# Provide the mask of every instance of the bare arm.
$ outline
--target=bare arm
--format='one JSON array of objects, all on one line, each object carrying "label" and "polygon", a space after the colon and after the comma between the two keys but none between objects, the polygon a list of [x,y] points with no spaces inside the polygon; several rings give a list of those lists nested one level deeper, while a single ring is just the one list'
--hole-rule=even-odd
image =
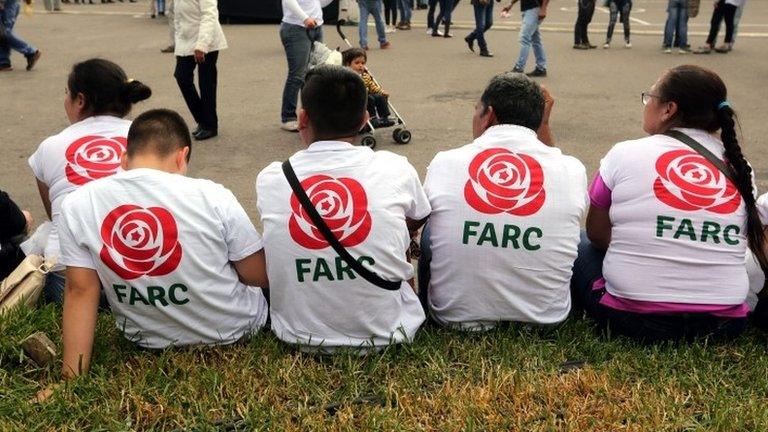
[{"label": "bare arm", "polygon": [[548,89],[542,85],[541,89],[545,102],[545,106],[541,125],[537,131],[537,135],[540,141],[541,141],[548,146],[555,147],[555,141],[550,128],[549,121],[550,117],[555,101]]},{"label": "bare arm", "polygon": [[269,282],[267,277],[265,256],[264,249],[262,249],[257,252],[241,260],[234,263],[235,268],[241,282],[250,286],[257,286],[265,289],[269,288]]},{"label": "bare arm", "polygon": [[609,213],[609,209],[602,209],[591,204],[588,213],[586,227],[587,231],[587,235],[593,245],[597,248],[603,250],[607,250],[611,241],[612,229]]},{"label": "bare arm", "polygon": [[91,359],[100,293],[100,283],[96,271],[92,269],[77,267],[68,267],[66,273],[66,280],[63,313],[62,334],[63,353],[62,378],[69,379],[88,372]]},{"label": "bare arm", "polygon": [[514,5],[519,0],[512,0],[510,4],[507,6],[503,8],[504,13],[505,12],[509,12],[509,11]]},{"label": "bare arm", "polygon": [[49,220],[52,220],[52,214],[50,198],[49,191],[49,187],[44,183],[37,178],[37,183],[40,196],[42,202]]}]

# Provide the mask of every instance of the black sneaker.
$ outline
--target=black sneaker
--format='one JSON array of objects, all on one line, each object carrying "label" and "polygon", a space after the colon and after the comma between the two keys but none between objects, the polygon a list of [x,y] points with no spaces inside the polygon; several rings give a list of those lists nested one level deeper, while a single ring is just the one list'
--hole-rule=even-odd
[{"label": "black sneaker", "polygon": [[486,57],[490,58],[494,57],[493,53],[487,50],[481,50],[480,54],[478,54],[482,57]]},{"label": "black sneaker", "polygon": [[201,129],[201,131],[196,135],[194,135],[194,139],[198,141],[206,140],[217,136],[218,134],[216,130]]},{"label": "black sneaker", "polygon": [[547,71],[548,70],[537,67],[532,71],[526,74],[527,76],[532,77],[546,77],[547,75]]},{"label": "black sneaker", "polygon": [[464,39],[467,44],[470,51],[475,52],[474,45],[474,41],[473,39],[465,38]]},{"label": "black sneaker", "polygon": [[42,51],[38,50],[36,52],[28,56],[26,56],[27,64],[26,69],[27,71],[31,71],[41,56],[41,52]]}]

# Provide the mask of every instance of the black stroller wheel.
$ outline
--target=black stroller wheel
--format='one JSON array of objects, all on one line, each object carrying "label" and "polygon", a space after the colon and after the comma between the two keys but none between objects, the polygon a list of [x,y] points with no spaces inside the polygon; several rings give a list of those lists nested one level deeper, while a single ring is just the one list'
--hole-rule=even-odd
[{"label": "black stroller wheel", "polygon": [[374,149],[376,146],[376,140],[374,136],[370,135],[367,135],[363,137],[361,141],[361,145]]},{"label": "black stroller wheel", "polygon": [[408,144],[411,140],[412,136],[411,132],[406,129],[397,128],[393,132],[393,138],[396,143],[401,144]]}]

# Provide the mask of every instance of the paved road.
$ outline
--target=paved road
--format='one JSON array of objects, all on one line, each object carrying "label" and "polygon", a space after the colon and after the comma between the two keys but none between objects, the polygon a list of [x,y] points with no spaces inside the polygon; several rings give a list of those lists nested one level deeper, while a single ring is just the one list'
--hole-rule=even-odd
[{"label": "paved road", "polygon": [[[640,93],[648,88],[665,68],[688,62],[710,66],[724,77],[730,89],[730,98],[741,117],[746,151],[756,169],[761,189],[768,190],[768,123],[765,109],[768,98],[768,1],[754,0],[748,4],[742,24],[742,35],[731,55],[665,55],[659,50],[665,0],[636,0],[633,27],[637,31],[631,51],[618,46],[610,50],[572,51],[571,23],[575,20],[574,1],[554,0],[544,37],[550,60],[550,76],[543,80],[557,98],[552,124],[560,146],[565,152],[579,157],[591,172],[596,169],[601,156],[617,141],[642,136]],[[190,120],[172,76],[174,59],[158,51],[167,44],[167,29],[164,19],[151,20],[145,15],[147,4],[119,4],[65,7],[65,13],[21,16],[17,31],[40,46],[45,55],[34,72],[20,70],[0,75],[0,99],[4,111],[0,119],[0,186],[41,219],[43,212],[26,159],[43,139],[67,126],[62,103],[67,73],[73,62],[98,55],[119,62],[132,78],[142,80],[153,88],[154,97],[136,107],[136,112],[155,107],[167,107],[181,111]],[[458,8],[454,40],[427,37],[423,28],[394,34],[392,51],[371,50],[369,67],[392,96],[392,100],[413,130],[413,142],[405,147],[394,144],[386,132],[380,135],[378,148],[406,155],[422,174],[435,152],[469,142],[473,104],[492,74],[510,69],[518,53],[516,19],[498,19],[498,27],[487,36],[496,58],[480,58],[468,51],[461,38],[470,19],[471,7],[464,1]],[[194,146],[191,175],[210,178],[231,188],[257,222],[253,184],[257,171],[273,160],[282,160],[302,147],[297,136],[277,129],[281,91],[286,67],[276,25],[229,25],[224,27],[230,47],[219,59],[220,137]],[[701,15],[691,22],[694,46],[704,38],[695,34],[704,30],[710,14],[705,6]],[[599,11],[592,26],[594,42],[601,42],[608,14]],[[326,28],[326,42],[333,47],[344,44],[330,27]],[[425,11],[416,11],[412,22],[424,23]],[[16,66],[22,66],[23,58],[14,55]],[[347,27],[347,32],[354,36],[356,29]]]}]

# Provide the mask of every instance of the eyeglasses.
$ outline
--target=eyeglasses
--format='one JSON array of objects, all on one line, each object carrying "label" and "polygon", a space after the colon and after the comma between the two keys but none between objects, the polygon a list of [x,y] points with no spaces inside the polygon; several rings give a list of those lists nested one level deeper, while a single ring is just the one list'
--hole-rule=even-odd
[{"label": "eyeglasses", "polygon": [[641,102],[643,106],[647,105],[650,101],[651,98],[660,98],[660,96],[658,95],[652,94],[648,92],[642,92],[641,95]]}]

